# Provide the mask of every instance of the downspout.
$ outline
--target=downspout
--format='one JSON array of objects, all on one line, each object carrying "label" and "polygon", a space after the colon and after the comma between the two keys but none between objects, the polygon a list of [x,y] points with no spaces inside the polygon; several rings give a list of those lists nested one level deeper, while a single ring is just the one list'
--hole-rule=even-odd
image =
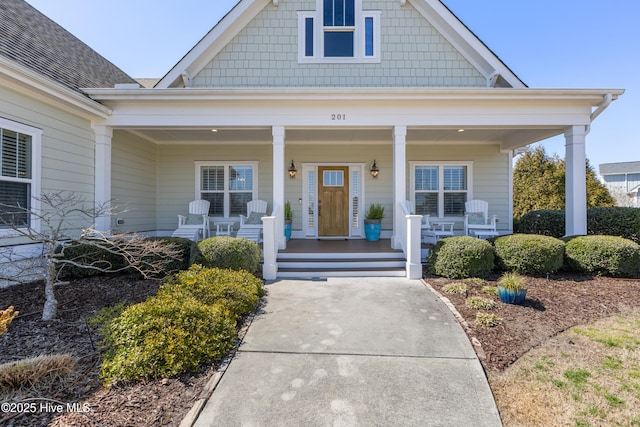
[{"label": "downspout", "polygon": [[[592,112],[590,116],[590,122],[593,122],[611,103],[613,99],[613,97],[611,93],[609,93],[604,96],[604,98],[603,102],[599,104],[595,111]],[[591,129],[591,125],[587,125],[586,128],[586,133],[585,135],[589,133]]]}]

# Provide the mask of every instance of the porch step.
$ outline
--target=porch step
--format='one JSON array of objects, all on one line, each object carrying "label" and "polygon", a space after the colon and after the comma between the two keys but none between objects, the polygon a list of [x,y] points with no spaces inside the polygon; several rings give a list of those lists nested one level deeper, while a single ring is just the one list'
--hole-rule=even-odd
[{"label": "porch step", "polygon": [[406,261],[404,253],[397,251],[386,252],[310,253],[279,253],[277,260],[278,266],[278,277],[287,278],[316,278],[339,277],[400,277],[406,275],[405,265]]}]

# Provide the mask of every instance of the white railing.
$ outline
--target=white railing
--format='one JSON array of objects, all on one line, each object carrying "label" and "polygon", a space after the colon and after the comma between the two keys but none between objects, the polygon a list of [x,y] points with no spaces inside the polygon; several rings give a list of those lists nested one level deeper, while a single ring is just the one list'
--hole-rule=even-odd
[{"label": "white railing", "polygon": [[263,227],[263,278],[266,280],[276,280],[278,268],[277,265],[277,255],[280,245],[284,243],[283,219],[278,217],[282,215],[279,205],[274,205],[271,216],[262,217]]},{"label": "white railing", "polygon": [[401,247],[406,257],[406,274],[408,279],[420,279],[422,276],[421,251],[421,228],[422,216],[413,214],[413,210],[411,207],[411,202],[405,201],[400,202],[401,209],[404,215],[405,221],[401,221],[400,240]]}]

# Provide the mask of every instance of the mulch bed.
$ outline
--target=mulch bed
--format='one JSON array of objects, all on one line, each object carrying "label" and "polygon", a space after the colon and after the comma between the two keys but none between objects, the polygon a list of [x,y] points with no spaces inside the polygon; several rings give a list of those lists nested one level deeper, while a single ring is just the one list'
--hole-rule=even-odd
[{"label": "mulch bed", "polygon": [[[0,290],[0,307],[13,305],[20,314],[9,326],[9,332],[0,337],[0,364],[42,354],[70,353],[79,361],[75,376],[64,383],[44,390],[25,390],[16,395],[0,397],[1,402],[23,402],[27,399],[37,404],[35,413],[0,412],[0,426],[177,426],[191,408],[210,377],[215,371],[215,367],[208,367],[195,374],[176,378],[158,380],[104,389],[99,378],[100,360],[98,348],[99,334],[87,325],[86,319],[101,308],[121,302],[136,303],[156,293],[160,282],[152,280],[138,280],[129,276],[106,276],[77,280],[55,290],[60,306],[57,319],[50,322],[40,321],[44,299],[43,284],[19,285]],[[55,404],[79,404],[80,411],[57,414]],[[84,412],[83,403],[88,403],[89,412]],[[51,404],[41,411],[41,405]]]},{"label": "mulch bed", "polygon": [[[528,290],[524,306],[500,303],[498,297],[484,294],[480,284],[470,284],[470,295],[486,297],[497,301],[496,308],[490,311],[503,319],[502,324],[491,328],[476,327],[475,322],[477,310],[468,308],[465,304],[466,296],[459,294],[447,294],[442,292],[442,286],[457,280],[446,279],[427,275],[424,280],[444,296],[449,299],[468,324],[467,334],[471,337],[475,337],[481,344],[482,350],[476,350],[487,373],[503,370],[529,350],[542,344],[551,337],[576,325],[587,324],[599,319],[621,314],[640,312],[640,279],[622,279],[571,274],[555,274],[547,278],[527,277]],[[486,285],[497,286],[498,275],[488,278]]]},{"label": "mulch bed", "polygon": [[[198,398],[209,378],[215,371],[215,367],[208,367],[197,373],[179,377],[104,389],[99,378],[100,362],[98,348],[99,335],[87,325],[86,319],[102,307],[123,302],[138,302],[155,293],[159,285],[157,281],[136,279],[128,276],[90,278],[75,281],[56,290],[60,305],[58,319],[49,323],[40,320],[44,293],[42,284],[19,285],[0,290],[0,308],[13,305],[21,314],[9,327],[9,332],[0,337],[0,363],[17,360],[37,355],[68,352],[78,359],[77,373],[64,384],[44,390],[26,390],[12,397],[0,397],[0,401],[22,401],[26,398],[41,398],[66,403],[88,403],[90,412],[69,412],[60,415],[50,411],[39,411],[35,413],[0,413],[0,426],[177,426]],[[630,280],[557,274],[547,278],[528,278],[527,299],[523,307],[499,303],[492,312],[503,318],[502,324],[493,328],[477,328],[474,324],[477,311],[465,307],[465,296],[445,294],[468,324],[467,332],[472,339],[480,342],[479,356],[487,374],[503,370],[530,349],[543,343],[549,338],[575,325],[589,323],[600,318],[640,311],[640,280]],[[426,275],[425,280],[438,291],[451,280]],[[484,295],[481,291],[482,285],[470,285],[472,295]],[[490,277],[486,285],[495,285],[498,276]]]}]

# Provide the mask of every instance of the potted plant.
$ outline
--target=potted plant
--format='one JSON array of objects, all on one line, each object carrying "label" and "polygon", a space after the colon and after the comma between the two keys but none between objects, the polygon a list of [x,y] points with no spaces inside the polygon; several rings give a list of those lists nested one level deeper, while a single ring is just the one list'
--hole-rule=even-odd
[{"label": "potted plant", "polygon": [[285,236],[287,241],[291,239],[293,213],[291,205],[289,201],[286,201],[284,207],[284,213],[285,225],[284,230]]},{"label": "potted plant", "polygon": [[514,272],[507,272],[502,275],[498,282],[498,293],[501,301],[510,304],[523,304],[526,296],[527,289],[524,277]]},{"label": "potted plant", "polygon": [[364,224],[365,226],[365,232],[366,240],[371,241],[376,241],[380,239],[381,221],[384,216],[384,207],[380,204],[371,204],[365,216]]}]

